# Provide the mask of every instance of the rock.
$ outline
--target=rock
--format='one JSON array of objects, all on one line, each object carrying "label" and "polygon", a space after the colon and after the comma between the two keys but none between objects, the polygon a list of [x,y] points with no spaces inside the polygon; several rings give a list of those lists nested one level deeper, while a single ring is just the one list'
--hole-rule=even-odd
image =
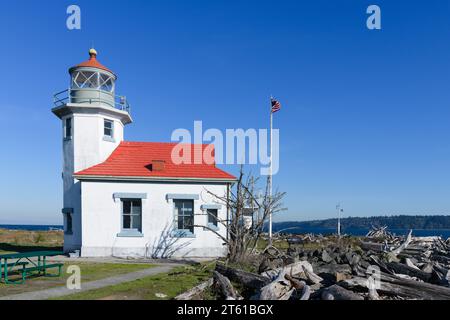
[{"label": "rock", "polygon": [[326,251],[328,250],[323,250],[322,253],[321,257],[322,261],[327,262],[325,263],[330,263],[334,260],[332,256]]},{"label": "rock", "polygon": [[344,280],[351,279],[352,276],[350,274],[346,273],[336,272],[335,275],[336,278],[336,282],[339,282]]},{"label": "rock", "polygon": [[352,266],[354,266],[358,264],[361,260],[361,256],[355,253],[351,252],[347,252],[346,254],[345,252],[345,259],[348,264]]},{"label": "rock", "polygon": [[334,300],[334,296],[331,293],[327,292],[323,292],[321,297],[323,301],[324,300]]}]

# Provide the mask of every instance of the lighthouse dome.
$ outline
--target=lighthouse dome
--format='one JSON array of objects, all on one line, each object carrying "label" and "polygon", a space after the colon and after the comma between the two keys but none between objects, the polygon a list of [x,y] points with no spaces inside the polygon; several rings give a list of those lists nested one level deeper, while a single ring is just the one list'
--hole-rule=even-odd
[{"label": "lighthouse dome", "polygon": [[93,48],[92,47],[89,51],[89,59],[69,69],[70,74],[74,69],[77,69],[81,67],[94,68],[103,70],[108,72],[112,74],[114,74],[114,72],[100,63],[97,59],[97,51]]}]

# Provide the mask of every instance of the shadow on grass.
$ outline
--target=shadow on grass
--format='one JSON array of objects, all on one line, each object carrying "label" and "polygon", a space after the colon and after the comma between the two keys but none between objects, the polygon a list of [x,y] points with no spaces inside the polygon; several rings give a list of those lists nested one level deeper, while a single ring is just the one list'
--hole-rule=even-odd
[{"label": "shadow on grass", "polygon": [[41,246],[35,245],[37,246],[29,245],[20,245],[4,243],[0,243],[0,251],[16,252],[20,253],[38,251],[63,251],[63,247],[59,246]]}]

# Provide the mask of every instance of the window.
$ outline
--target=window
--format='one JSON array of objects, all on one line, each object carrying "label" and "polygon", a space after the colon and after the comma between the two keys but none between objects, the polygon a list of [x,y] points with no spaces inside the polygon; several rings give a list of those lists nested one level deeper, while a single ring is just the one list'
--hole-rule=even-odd
[{"label": "window", "polygon": [[174,207],[176,223],[176,229],[183,232],[193,234],[194,232],[194,204],[193,200],[174,200]]},{"label": "window", "polygon": [[64,134],[64,138],[67,139],[71,139],[72,135],[72,118],[66,118],[64,128],[65,126]]},{"label": "window", "polygon": [[208,224],[209,226],[218,227],[218,218],[217,220],[218,214],[218,210],[216,209],[207,209],[208,220]]},{"label": "window", "polygon": [[72,213],[66,213],[65,215],[66,219],[65,234],[72,234],[73,232]]},{"label": "window", "polygon": [[113,139],[114,123],[112,120],[109,120],[105,119],[104,122],[104,136],[108,138]]},{"label": "window", "polygon": [[80,71],[75,73],[74,73],[72,77],[72,88],[77,89],[87,89],[85,88],[94,89],[98,89],[99,85],[99,73],[97,72],[85,71]]},{"label": "window", "polygon": [[104,91],[111,92],[114,90],[114,83],[112,77],[109,76],[105,74],[100,74],[100,89]]},{"label": "window", "polygon": [[122,199],[122,229],[125,231],[133,231],[142,232],[142,199]]}]

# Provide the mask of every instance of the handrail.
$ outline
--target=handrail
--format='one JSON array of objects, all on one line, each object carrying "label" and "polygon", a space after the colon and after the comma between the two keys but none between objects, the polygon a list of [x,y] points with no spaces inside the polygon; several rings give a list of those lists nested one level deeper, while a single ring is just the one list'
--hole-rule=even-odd
[{"label": "handrail", "polygon": [[[78,91],[83,89],[76,90],[68,89],[56,93],[53,96],[53,102],[56,107],[59,107],[63,105],[69,103],[73,103],[76,99],[76,103],[82,104],[86,103],[87,104],[97,103],[101,102],[107,104],[112,107],[119,110],[124,111],[131,113],[131,107],[128,102],[126,96],[113,95],[110,93],[105,91],[94,89],[89,89],[92,91],[98,91],[99,97],[97,98],[86,98],[86,101],[80,101],[79,97],[72,97],[72,91]],[[100,97],[100,93],[106,94],[110,94],[114,98],[114,103],[111,103],[104,99]]]}]

